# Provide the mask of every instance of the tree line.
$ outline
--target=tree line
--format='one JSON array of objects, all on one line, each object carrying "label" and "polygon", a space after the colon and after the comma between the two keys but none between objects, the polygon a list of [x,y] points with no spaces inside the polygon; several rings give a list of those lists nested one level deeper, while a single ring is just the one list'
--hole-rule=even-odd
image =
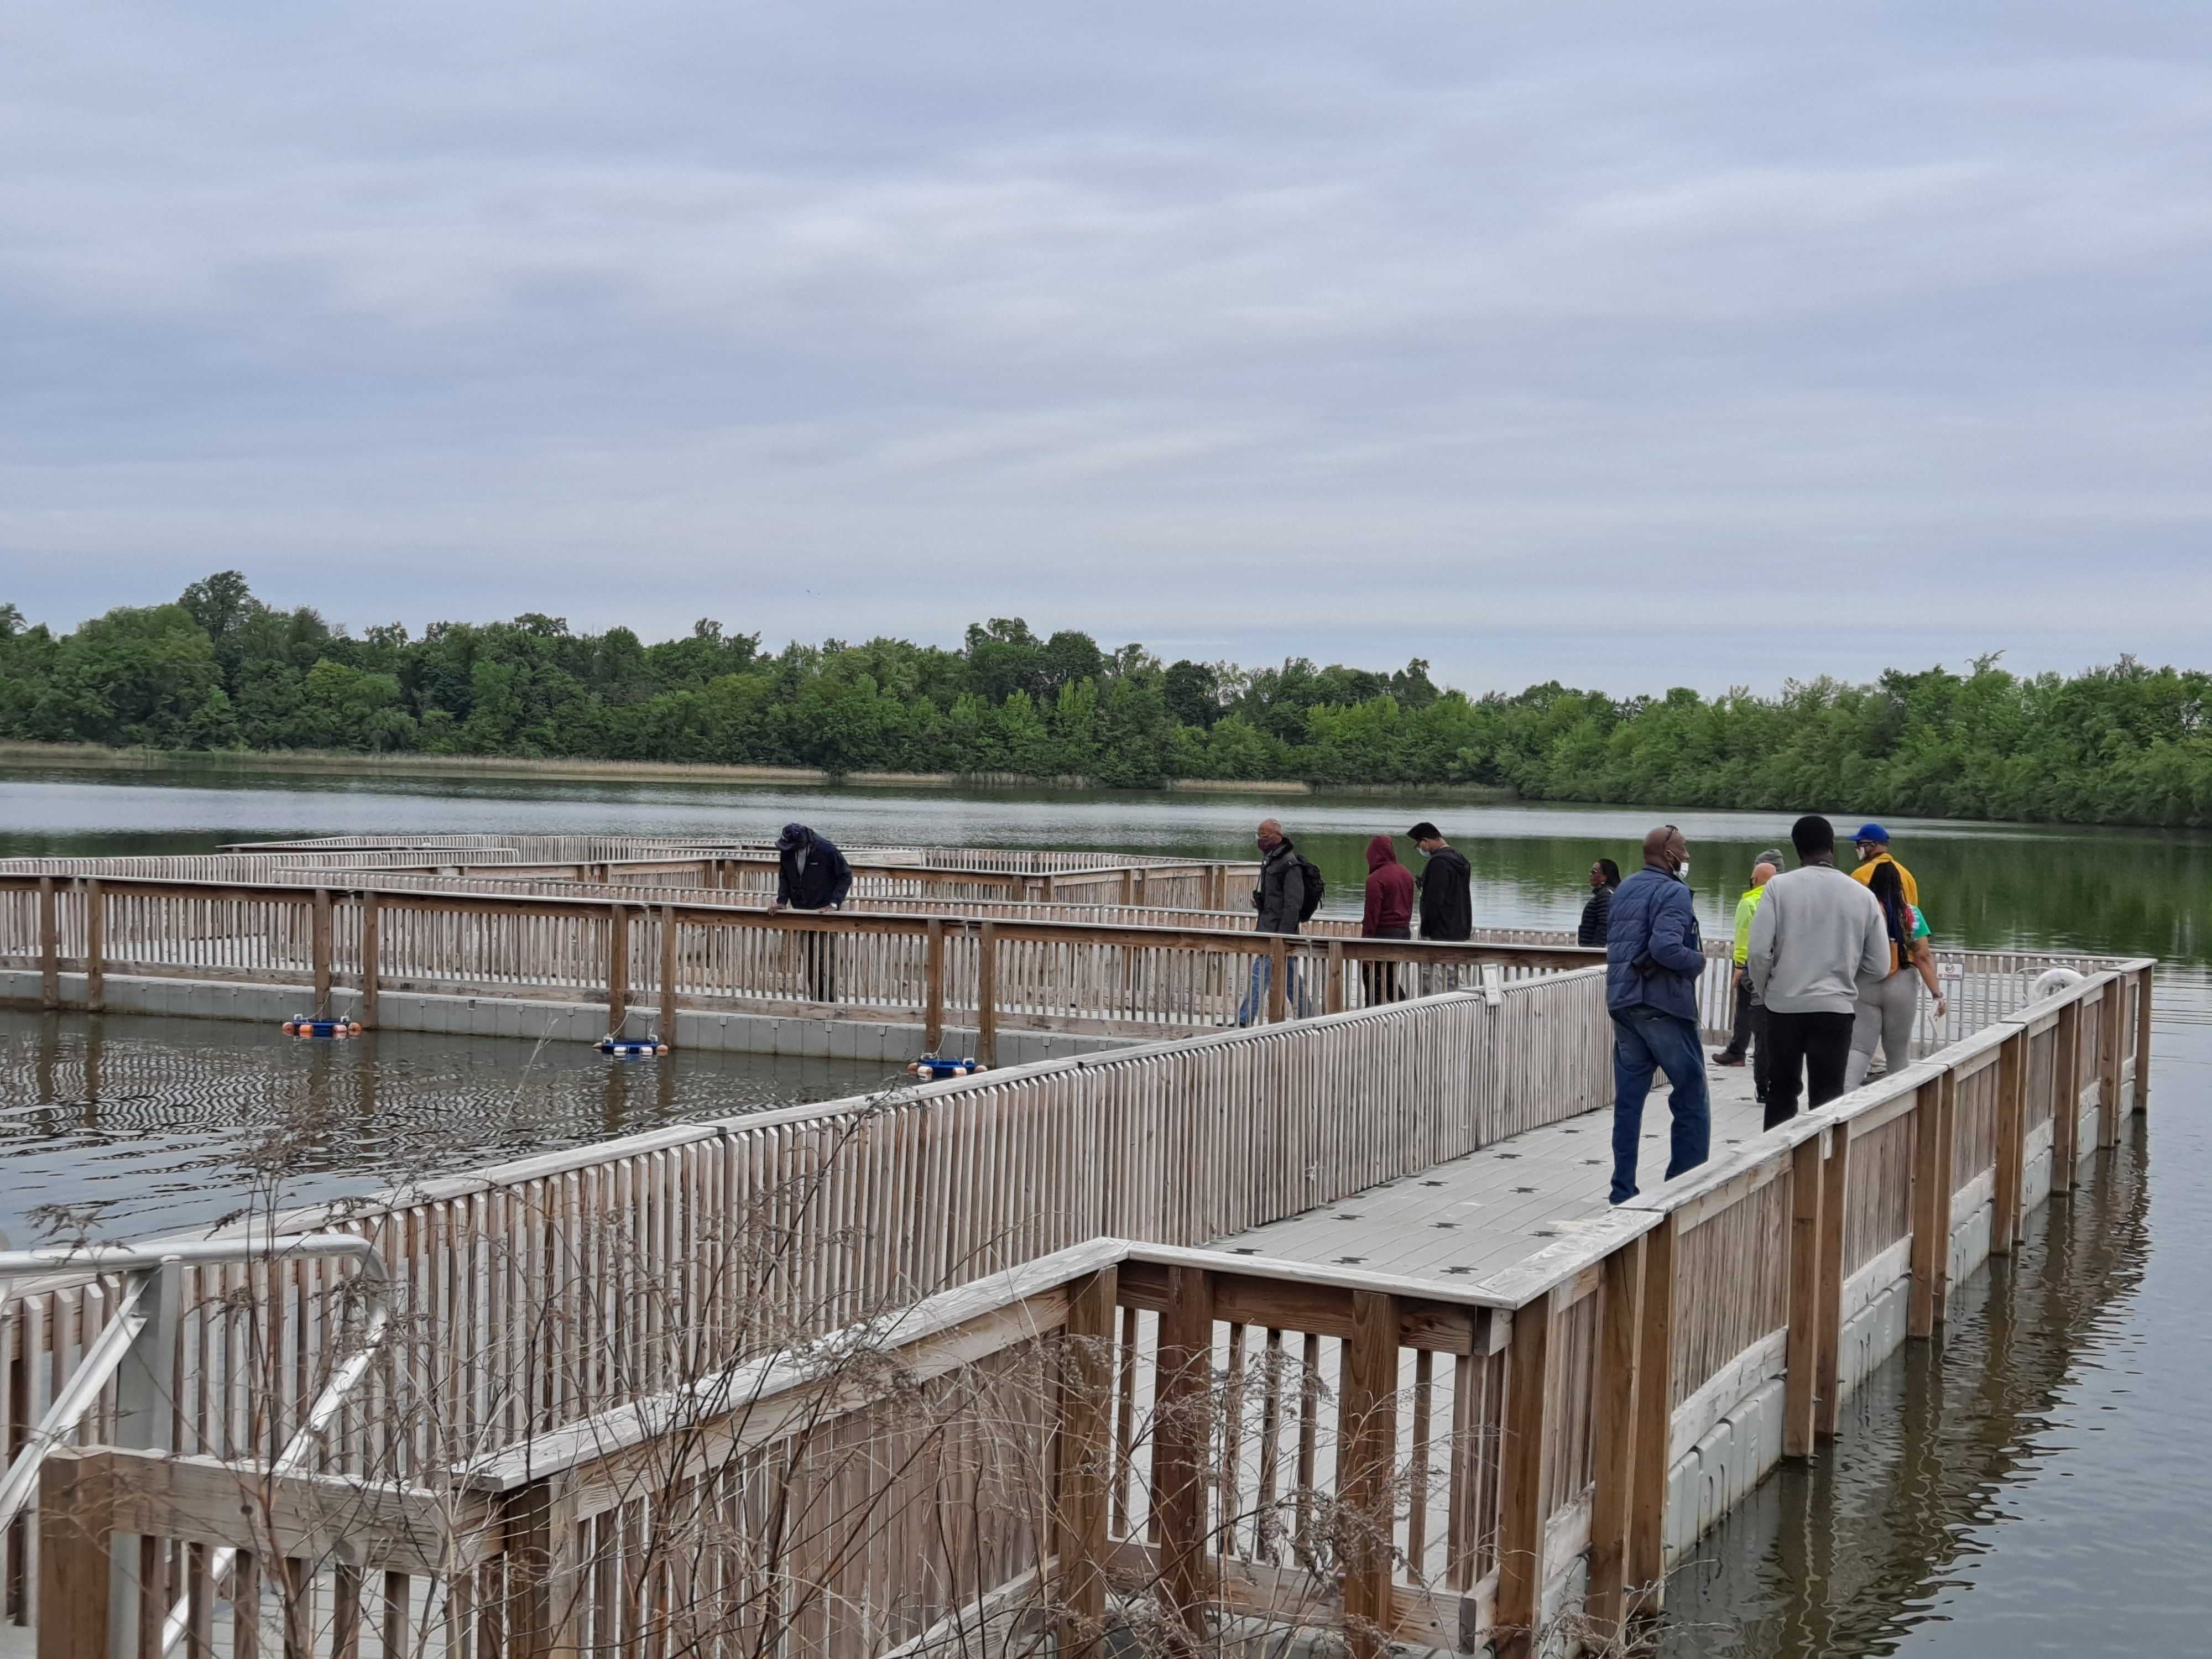
[{"label": "tree line", "polygon": [[1153,787],[1170,780],[1304,780],[1317,785],[1504,785],[1530,799],[1779,810],[1826,805],[1853,811],[2159,825],[2212,823],[2212,675],[2121,660],[2075,676],[2016,676],[1981,658],[1965,672],[1892,670],[1869,685],[1814,678],[1761,697],[1741,689],[1710,700],[1686,688],[1623,700],[1553,683],[1474,697],[1435,685],[1422,659],[1388,673],[1293,658],[1273,668],[1162,659],[1135,643],[1109,651],[1073,629],[1039,637],[1019,618],[972,624],[957,651],[888,638],[762,649],[760,638],[702,618],[687,637],[647,644],[623,627],[589,635],[540,613],[493,623],[433,623],[417,638],[396,623],[352,634],[309,609],[265,605],[236,571],[193,582],[173,605],[118,608],[61,634],[0,603],[0,738],[191,750],[297,749],[706,763],[1088,779],[1105,787]]}]

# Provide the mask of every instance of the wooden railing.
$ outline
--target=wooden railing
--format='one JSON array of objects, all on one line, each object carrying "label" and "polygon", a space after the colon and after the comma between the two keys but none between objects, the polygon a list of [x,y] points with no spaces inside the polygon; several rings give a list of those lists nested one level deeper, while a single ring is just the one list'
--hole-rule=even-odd
[{"label": "wooden railing", "polygon": [[1579,950],[1263,935],[1230,928],[1110,926],[852,911],[829,915],[775,913],[740,905],[399,890],[388,888],[0,875],[0,965],[39,970],[43,1005],[61,1006],[63,975],[82,975],[82,1006],[102,1009],[111,974],[301,987],[308,1012],[329,1009],[335,989],[356,992],[362,1023],[375,1024],[383,995],[393,992],[605,1004],[613,1030],[635,1009],[657,1014],[663,1036],[675,1041],[681,1010],[910,1021],[933,1046],[950,1023],[974,1028],[981,1059],[993,1061],[1000,1026],[1133,1036],[1211,1029],[1364,1006],[1477,977],[1486,967],[1507,978],[1582,966],[1595,956]]},{"label": "wooden railing", "polygon": [[[513,848],[365,848],[360,850],[233,852],[208,855],[137,855],[113,858],[45,856],[0,860],[0,875],[254,882],[292,877],[339,882],[365,871],[416,871],[453,877],[481,873],[565,884],[689,887],[766,894],[777,885],[777,858],[759,849],[673,849],[616,859],[533,860]],[[854,898],[923,897],[1046,901],[1213,908],[1240,900],[1250,885],[1249,866],[1187,860],[1104,861],[1060,870],[1028,871],[1002,867],[1006,855],[979,851],[972,863],[954,861],[943,848],[885,857],[857,848],[851,856]]]},{"label": "wooden railing", "polygon": [[[1780,1454],[1809,1455],[1892,1335],[1933,1330],[1957,1275],[2014,1242],[2023,1214],[2146,1098],[2151,963],[2110,969],[1609,1215],[1504,1273],[1467,1287],[1213,1256],[1186,1249],[1602,1103],[1610,1089],[1600,971],[937,1085],[902,1097],[682,1128],[483,1173],[353,1215],[283,1218],[364,1231],[392,1261],[411,1338],[380,1396],[301,1486],[282,1488],[237,1444],[145,1469],[120,1456],[56,1462],[46,1530],[96,1540],[106,1524],[174,1546],[150,1552],[187,1589],[194,1545],[247,1549],[274,1612],[325,1607],[333,1626],[400,1610],[411,1629],[474,1631],[481,1654],[558,1651],[568,1638],[671,1654],[724,1615],[775,1652],[878,1655],[928,1634],[1059,1626],[1075,1652],[1109,1613],[1181,1626],[1241,1613],[1340,1630],[1363,1653],[1390,1638],[1526,1652],[1585,1575],[1587,1613],[1601,1626],[1656,1600],[1667,1562]],[[322,1365],[321,1285],[301,1279],[198,1300],[205,1394],[220,1419],[276,1423]],[[66,1370],[96,1285],[20,1291],[9,1305],[13,1423]],[[256,1533],[213,1500],[225,1483],[265,1495],[249,1512],[325,1518]],[[73,1545],[18,1580],[58,1595],[91,1568]],[[337,1537],[423,1536],[437,1553],[346,1553]],[[1692,1456],[1705,1497],[1670,1516],[1670,1471]],[[346,1504],[399,1505],[352,1528],[330,1523]],[[776,1516],[790,1554],[760,1542]]]}]

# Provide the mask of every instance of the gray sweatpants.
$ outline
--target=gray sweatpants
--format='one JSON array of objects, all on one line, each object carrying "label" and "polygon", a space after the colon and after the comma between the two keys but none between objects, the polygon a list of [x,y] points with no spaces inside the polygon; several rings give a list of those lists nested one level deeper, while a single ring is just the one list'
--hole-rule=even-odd
[{"label": "gray sweatpants", "polygon": [[1878,1042],[1882,1048],[1889,1072],[1895,1073],[1908,1066],[1922,985],[1918,972],[1909,967],[1878,981],[1860,981],[1851,1048],[1845,1072],[1845,1091],[1856,1089],[1865,1083]]}]

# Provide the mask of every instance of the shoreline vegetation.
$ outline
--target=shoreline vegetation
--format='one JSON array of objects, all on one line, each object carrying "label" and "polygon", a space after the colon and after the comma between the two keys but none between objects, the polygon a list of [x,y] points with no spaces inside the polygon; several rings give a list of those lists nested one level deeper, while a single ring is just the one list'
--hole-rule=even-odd
[{"label": "shoreline vegetation", "polygon": [[[715,763],[303,750],[191,750],[0,740],[0,769],[149,771],[311,776],[407,776],[645,783],[745,784],[801,787],[1098,792],[1112,787],[1083,776],[1034,777],[1008,773],[828,772],[823,769]],[[1520,799],[1509,787],[1464,784],[1316,785],[1303,780],[1169,779],[1157,786],[1163,793],[1264,796],[1433,796],[1460,801],[1507,802]]]},{"label": "shoreline vegetation", "polygon": [[2075,675],[2014,676],[1985,656],[1966,669],[1889,670],[1870,684],[1791,680],[1771,697],[1739,689],[1711,699],[1686,688],[1628,699],[1550,684],[1474,696],[1435,684],[1422,659],[1387,672],[1291,658],[1275,668],[1162,659],[1136,642],[1109,650],[1075,629],[1038,637],[1018,618],[971,624],[958,650],[886,638],[762,649],[760,638],[702,618],[687,637],[647,644],[625,628],[585,634],[541,613],[494,623],[434,623],[417,637],[395,623],[351,635],[310,610],[265,605],[237,572],[221,572],[166,604],[119,607],[63,632],[0,601],[0,740],[19,764],[151,765],[148,753],[240,769],[933,787],[1060,787],[1273,794],[1418,793],[1476,799],[1790,811],[1817,800],[1875,815],[2168,827],[2212,824],[2212,675],[2120,660]]}]

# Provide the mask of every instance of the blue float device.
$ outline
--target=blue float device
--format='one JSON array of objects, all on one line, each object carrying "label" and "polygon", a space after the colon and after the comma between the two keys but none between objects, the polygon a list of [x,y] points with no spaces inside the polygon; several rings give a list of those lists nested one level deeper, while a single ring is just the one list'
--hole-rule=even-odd
[{"label": "blue float device", "polygon": [[937,1080],[963,1077],[978,1073],[985,1069],[974,1057],[944,1057],[927,1054],[909,1066],[908,1072],[924,1080]]},{"label": "blue float device", "polygon": [[342,1040],[360,1035],[361,1028],[358,1023],[337,1019],[301,1018],[284,1021],[282,1030],[289,1036]]},{"label": "blue float device", "polygon": [[650,1038],[641,1041],[621,1039],[611,1036],[604,1037],[594,1046],[599,1051],[611,1056],[637,1058],[665,1055],[668,1051],[667,1045]]}]

